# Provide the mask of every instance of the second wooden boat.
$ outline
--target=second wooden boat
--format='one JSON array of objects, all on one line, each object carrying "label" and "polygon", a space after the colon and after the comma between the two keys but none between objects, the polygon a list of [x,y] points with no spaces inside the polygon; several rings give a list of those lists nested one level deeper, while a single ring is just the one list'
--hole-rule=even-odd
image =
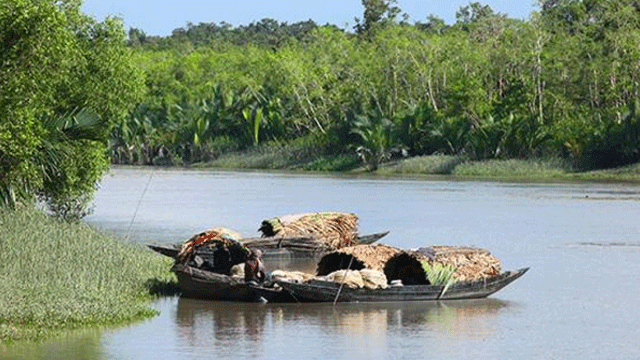
[{"label": "second wooden boat", "polygon": [[408,285],[390,286],[384,289],[369,289],[363,288],[353,289],[336,282],[317,280],[313,280],[306,282],[297,282],[285,280],[277,280],[276,283],[292,296],[296,301],[303,302],[387,302],[410,301],[426,301],[472,299],[483,298],[495,293],[525,274],[529,268],[525,268],[515,271],[508,271],[494,277],[482,280],[459,282],[449,286],[437,285]]}]

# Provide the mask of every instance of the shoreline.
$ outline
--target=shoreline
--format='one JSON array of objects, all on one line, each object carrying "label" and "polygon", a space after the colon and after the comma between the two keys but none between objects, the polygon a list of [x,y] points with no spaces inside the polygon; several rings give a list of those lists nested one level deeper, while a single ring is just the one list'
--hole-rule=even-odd
[{"label": "shoreline", "polygon": [[[167,168],[205,169],[236,171],[270,171],[300,174],[329,174],[351,176],[410,178],[437,180],[466,181],[546,182],[611,182],[640,183],[640,162],[619,167],[586,171],[578,171],[573,169],[564,161],[560,159],[503,160],[492,160],[474,161],[458,156],[434,155],[403,158],[385,162],[375,171],[369,171],[360,164],[348,168],[325,166],[315,167],[321,159],[294,162],[290,161],[279,161],[265,162],[263,156],[258,160],[254,154],[249,152],[223,155],[214,161],[194,164],[190,166],[159,166]],[[328,163],[345,155],[338,155],[332,159],[324,159]],[[114,165],[126,167],[138,165]]]}]

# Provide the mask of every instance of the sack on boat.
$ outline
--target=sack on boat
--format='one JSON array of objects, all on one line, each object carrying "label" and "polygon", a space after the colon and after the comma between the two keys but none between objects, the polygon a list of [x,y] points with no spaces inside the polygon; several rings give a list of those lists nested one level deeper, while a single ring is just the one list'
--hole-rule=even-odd
[{"label": "sack on boat", "polygon": [[325,254],[318,263],[317,271],[317,275],[321,276],[329,274],[334,271],[348,268],[359,270],[364,268],[383,271],[388,260],[394,256],[402,252],[402,250],[383,244],[374,244],[372,245],[358,245],[344,248]]},{"label": "sack on boat", "polygon": [[370,269],[363,269],[359,271],[361,275],[363,282],[364,287],[371,290],[380,289],[384,289],[388,287],[387,278],[383,272]]},{"label": "sack on boat", "polygon": [[262,237],[293,237],[313,235],[317,237],[319,241],[331,250],[354,245],[357,243],[358,231],[358,219],[357,215],[349,213],[331,212],[320,212],[316,213],[310,213],[289,215],[277,217],[262,221],[259,231],[262,232]]},{"label": "sack on boat", "polygon": [[352,289],[356,289],[364,287],[364,282],[360,271],[352,270],[338,270],[326,276],[326,281],[331,281],[342,284]]},{"label": "sack on boat", "polygon": [[235,265],[231,267],[230,275],[235,278],[241,280],[243,280],[245,276],[244,267],[245,267],[245,263],[241,263]]},{"label": "sack on boat", "polygon": [[295,282],[305,282],[313,278],[313,275],[306,273],[298,271],[290,271],[278,270],[274,270],[271,274],[271,278],[277,278],[284,279]]}]

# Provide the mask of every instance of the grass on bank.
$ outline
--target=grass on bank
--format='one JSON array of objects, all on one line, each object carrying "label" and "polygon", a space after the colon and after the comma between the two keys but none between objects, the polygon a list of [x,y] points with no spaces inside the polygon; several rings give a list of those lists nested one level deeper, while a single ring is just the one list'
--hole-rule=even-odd
[{"label": "grass on bank", "polygon": [[205,167],[233,169],[290,170],[325,171],[342,171],[354,169],[360,165],[359,160],[355,154],[351,155],[340,154],[336,155],[324,155],[325,150],[321,147],[315,146],[276,146],[269,145],[253,148],[245,151],[226,153],[211,161],[203,164],[199,164],[198,167]]},{"label": "grass on bank", "polygon": [[57,335],[63,331],[84,328],[121,325],[156,315],[156,311],[148,306],[158,285],[171,287],[175,282],[174,275],[168,271],[172,261],[145,249],[128,245],[107,236],[82,223],[65,223],[34,210],[23,210],[15,212],[0,210],[0,345],[20,340],[41,340]]},{"label": "grass on bank", "polygon": [[582,172],[573,170],[570,165],[560,159],[498,160],[471,161],[460,157],[437,155],[404,159],[386,164],[379,169],[378,173],[388,175],[400,174],[447,175],[453,178],[469,179],[509,180],[558,181],[574,180],[583,181],[628,181],[635,182],[640,181],[640,163],[617,168],[588,171]]},{"label": "grass on bank", "polygon": [[[372,174],[385,175],[414,175],[445,176],[456,179],[474,179],[532,181],[625,181],[636,182],[640,181],[640,163],[616,168],[581,172],[573,169],[569,163],[561,159],[495,160],[472,161],[463,156],[430,155],[396,159],[383,164]],[[351,172],[360,173],[365,171],[358,157],[353,154],[328,155],[319,153],[310,148],[269,146],[256,148],[248,151],[226,154],[211,162],[199,165],[199,167],[233,169],[296,170],[330,172]]]}]

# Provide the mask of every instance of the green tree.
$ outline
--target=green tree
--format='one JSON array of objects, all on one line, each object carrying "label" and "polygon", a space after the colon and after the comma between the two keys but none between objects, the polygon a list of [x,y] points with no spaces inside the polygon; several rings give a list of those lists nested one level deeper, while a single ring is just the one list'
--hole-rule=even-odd
[{"label": "green tree", "polygon": [[[105,168],[107,138],[113,125],[126,116],[129,109],[139,98],[142,83],[139,73],[130,60],[130,53],[125,44],[125,34],[120,21],[111,17],[100,23],[80,13],[80,1],[8,0],[0,4],[0,124],[0,199],[4,205],[13,206],[18,202],[27,202],[39,195],[51,204],[80,199],[86,206]],[[69,116],[79,109],[85,109],[80,118],[93,118],[91,136],[73,130],[79,124],[65,126],[65,136],[59,136],[60,128],[49,126],[51,119],[73,118],[82,123],[77,116]]]},{"label": "green tree", "polygon": [[397,15],[400,14],[401,10],[397,5],[397,0],[362,0],[362,4],[364,8],[363,18],[362,21],[356,17],[356,24],[354,28],[358,34],[365,36],[371,37],[379,30],[387,25],[395,23]]}]

